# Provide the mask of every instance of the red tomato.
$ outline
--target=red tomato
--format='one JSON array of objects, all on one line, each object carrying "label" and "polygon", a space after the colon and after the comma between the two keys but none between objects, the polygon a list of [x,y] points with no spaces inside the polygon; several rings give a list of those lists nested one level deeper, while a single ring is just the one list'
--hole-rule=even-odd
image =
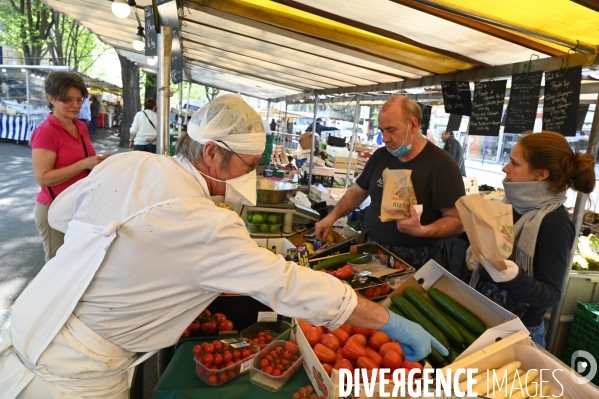
[{"label": "red tomato", "polygon": [[391,342],[391,340],[388,336],[388,335],[383,332],[376,332],[370,337],[368,341],[368,345],[374,349],[378,350],[380,347],[386,343]]},{"label": "red tomato", "polygon": [[336,358],[335,363],[340,360],[344,358],[343,357],[342,348],[339,348],[336,353]]},{"label": "red tomato", "polygon": [[370,370],[377,368],[378,368],[378,365],[369,358],[367,357],[358,357],[358,358],[356,363],[358,368],[364,368]]},{"label": "red tomato", "polygon": [[200,315],[200,316],[202,315],[211,316],[211,311],[208,309],[204,309]]},{"label": "red tomato", "polygon": [[355,360],[359,357],[366,356],[366,349],[354,340],[348,340],[343,348],[342,353],[345,359]]},{"label": "red tomato", "polygon": [[252,355],[249,349],[245,348],[244,347],[241,351],[241,358],[244,359]]},{"label": "red tomato", "polygon": [[219,364],[223,363],[223,356],[219,353],[218,353],[214,355],[214,362],[212,362],[216,365],[220,365]]},{"label": "red tomato", "polygon": [[305,335],[308,329],[314,326],[310,323],[306,321],[299,319],[297,321],[301,330],[304,334]]},{"label": "red tomato", "polygon": [[330,332],[338,338],[340,346],[346,345],[345,344],[346,342],[349,337],[349,333],[343,329],[341,328],[339,328]]},{"label": "red tomato", "polygon": [[327,375],[331,376],[332,370],[333,368],[334,367],[329,364],[325,363],[323,363],[322,366],[325,371],[327,374]]},{"label": "red tomato", "polygon": [[215,321],[219,324],[228,319],[226,317],[223,313],[216,313],[212,316],[217,320]]},{"label": "red tomato", "polygon": [[415,376],[417,378],[422,376],[423,366],[418,362],[414,362],[406,360],[404,360],[401,367],[405,368],[408,371],[412,369],[416,368],[420,370],[420,373],[416,373]]},{"label": "red tomato", "polygon": [[212,365],[214,358],[212,354],[208,353],[209,354],[204,355],[203,360],[203,365],[204,363],[207,367],[208,366]]},{"label": "red tomato", "polygon": [[264,372],[270,375],[272,375],[272,374],[274,370],[271,366],[269,366],[264,369]]},{"label": "red tomato", "polygon": [[213,344],[205,343],[203,344],[204,348],[204,351],[207,353],[214,353],[215,349]]},{"label": "red tomato", "polygon": [[202,351],[202,347],[199,345],[195,345],[193,348],[193,352],[195,355],[199,355]]},{"label": "red tomato", "polygon": [[398,342],[389,342],[382,345],[379,350],[379,354],[384,357],[387,352],[391,350],[398,352],[402,357],[403,359],[403,351],[400,346]]},{"label": "red tomato", "polygon": [[228,362],[232,360],[232,353],[230,351],[226,350],[225,350],[222,354],[224,362]]},{"label": "red tomato", "polygon": [[349,341],[354,341],[364,347],[366,346],[367,341],[366,337],[362,334],[355,334],[351,336],[350,336],[348,340]]},{"label": "red tomato", "polygon": [[219,375],[219,383],[222,384],[226,383],[228,381],[228,377],[227,373],[224,373],[224,372]]},{"label": "red tomato", "polygon": [[296,341],[290,339],[288,340],[287,340],[283,346],[284,349],[290,351],[294,351],[298,350],[298,346],[296,342]]},{"label": "red tomato", "polygon": [[263,337],[265,337],[265,341],[266,343],[270,343],[273,339],[273,337],[269,334],[267,334]]},{"label": "red tomato", "polygon": [[214,347],[217,352],[223,349],[223,344],[222,342],[218,340],[215,340],[211,343],[213,343]]},{"label": "red tomato", "polygon": [[269,362],[265,358],[260,361],[260,366],[263,370],[264,369],[269,366]]},{"label": "red tomato", "polygon": [[309,343],[311,347],[314,347],[320,340],[321,335],[322,337],[322,329],[318,327],[312,327],[307,330],[306,334],[306,338]]},{"label": "red tomato", "polygon": [[379,289],[376,287],[369,287],[371,288],[367,288],[364,292],[364,296],[369,299],[376,298],[374,297],[380,296],[380,289]]},{"label": "red tomato", "polygon": [[224,320],[219,324],[218,329],[218,331],[229,331],[233,330],[233,323],[229,320]]},{"label": "red tomato", "polygon": [[323,334],[320,338],[319,342],[323,345],[329,348],[334,351],[336,351],[339,349],[340,345],[339,339],[334,335],[329,333],[325,334]]},{"label": "red tomato", "polygon": [[207,379],[207,384],[210,385],[214,386],[217,385],[218,380],[216,375],[209,375]]},{"label": "red tomato", "polygon": [[273,376],[280,376],[282,375],[282,371],[279,369],[274,369],[272,373]]},{"label": "red tomato", "polygon": [[351,371],[353,373],[354,368],[350,361],[347,359],[344,358],[336,362],[333,368],[338,370],[343,369],[347,369]]},{"label": "red tomato", "polygon": [[385,284],[380,286],[380,291],[381,295],[385,295],[389,293],[391,290],[391,285],[388,283]]},{"label": "red tomato", "polygon": [[190,331],[189,329],[185,329],[183,333],[182,332],[182,337],[186,337],[190,336]]},{"label": "red tomato", "polygon": [[352,326],[347,324],[343,324],[340,328],[347,332],[349,336],[350,335],[352,334]]},{"label": "red tomato", "polygon": [[353,326],[351,328],[351,333],[349,334],[361,334],[365,336],[366,337],[370,335],[371,333],[371,329]]},{"label": "red tomato", "polygon": [[371,347],[366,347],[367,357],[369,358],[378,365],[379,368],[382,364],[383,359],[381,355],[376,351],[370,348]]},{"label": "red tomato", "polygon": [[229,361],[225,361],[227,362],[225,363],[223,368],[228,368],[234,365],[234,362],[230,360]]},{"label": "red tomato", "polygon": [[395,371],[394,370],[402,367],[403,359],[402,355],[397,352],[393,350],[389,350],[385,355],[383,358],[382,363],[383,361],[383,367],[391,369],[391,371]]},{"label": "red tomato", "polygon": [[238,359],[240,357],[241,353],[238,349],[234,349],[232,352],[233,359]]},{"label": "red tomato", "polygon": [[207,335],[211,335],[215,333],[217,328],[217,323],[213,321],[209,321],[201,324],[200,331],[201,329],[202,334]]},{"label": "red tomato", "polygon": [[195,334],[200,330],[201,324],[200,322],[194,322],[190,324],[188,328],[190,332],[190,336],[192,334]]},{"label": "red tomato", "polygon": [[231,380],[237,377],[237,375],[235,371],[231,370],[228,374],[229,380]]},{"label": "red tomato", "polygon": [[316,355],[317,358],[323,363],[333,363],[336,359],[336,355],[334,351],[327,347],[319,343],[317,343],[314,347],[314,351]]},{"label": "red tomato", "polygon": [[257,338],[252,339],[252,342],[256,344],[260,344],[260,340],[257,336]]},{"label": "red tomato", "polygon": [[345,279],[349,278],[353,276],[354,270],[352,266],[350,265],[346,265],[336,270],[333,274],[336,277],[340,279]]}]

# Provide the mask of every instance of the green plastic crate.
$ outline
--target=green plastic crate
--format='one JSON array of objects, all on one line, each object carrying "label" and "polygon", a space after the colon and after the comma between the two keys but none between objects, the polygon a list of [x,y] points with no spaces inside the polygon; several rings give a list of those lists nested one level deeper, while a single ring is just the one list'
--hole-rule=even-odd
[{"label": "green plastic crate", "polygon": [[[563,359],[564,363],[570,365],[573,353],[579,350],[583,350],[590,353],[595,359],[599,359],[599,303],[584,304],[579,302],[577,305],[568,341]],[[599,374],[592,381],[595,385],[599,385]]]}]

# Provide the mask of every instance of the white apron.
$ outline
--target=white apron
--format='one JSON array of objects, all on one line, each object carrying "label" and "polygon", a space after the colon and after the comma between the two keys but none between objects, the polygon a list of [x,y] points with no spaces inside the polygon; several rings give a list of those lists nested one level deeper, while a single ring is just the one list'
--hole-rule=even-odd
[{"label": "white apron", "polygon": [[69,223],[64,245],[57,251],[57,256],[48,262],[19,297],[13,306],[10,325],[2,333],[0,340],[0,399],[14,399],[33,381],[31,389],[46,393],[42,397],[66,397],[79,396],[105,398],[128,398],[126,370],[144,361],[156,352],[151,352],[143,355],[125,350],[104,339],[79,320],[72,312],[98,270],[121,225],[155,207],[181,200],[177,198],[160,202],[143,209],[119,223],[114,221],[106,226],[93,225],[73,220]]}]

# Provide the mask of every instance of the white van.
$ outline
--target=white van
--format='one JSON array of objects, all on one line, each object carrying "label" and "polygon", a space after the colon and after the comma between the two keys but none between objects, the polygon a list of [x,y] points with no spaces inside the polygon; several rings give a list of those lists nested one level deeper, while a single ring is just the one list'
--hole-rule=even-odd
[{"label": "white van", "polygon": [[[349,141],[351,138],[353,133],[354,123],[347,121],[335,121],[334,124],[338,129],[340,133],[338,134],[332,134],[335,136],[342,137]],[[363,125],[358,125],[357,136],[357,140],[362,141],[367,141],[367,135]]]}]

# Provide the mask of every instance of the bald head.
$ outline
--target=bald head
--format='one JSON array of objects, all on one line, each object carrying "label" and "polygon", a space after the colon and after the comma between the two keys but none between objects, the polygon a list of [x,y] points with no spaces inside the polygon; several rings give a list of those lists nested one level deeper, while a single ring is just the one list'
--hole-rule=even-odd
[{"label": "bald head", "polygon": [[411,117],[415,117],[417,120],[419,125],[422,119],[422,112],[421,108],[416,101],[406,96],[400,95],[394,95],[384,103],[381,109],[381,112],[386,112],[390,107],[397,106],[401,108],[402,114],[405,118],[405,122],[407,123]]}]

